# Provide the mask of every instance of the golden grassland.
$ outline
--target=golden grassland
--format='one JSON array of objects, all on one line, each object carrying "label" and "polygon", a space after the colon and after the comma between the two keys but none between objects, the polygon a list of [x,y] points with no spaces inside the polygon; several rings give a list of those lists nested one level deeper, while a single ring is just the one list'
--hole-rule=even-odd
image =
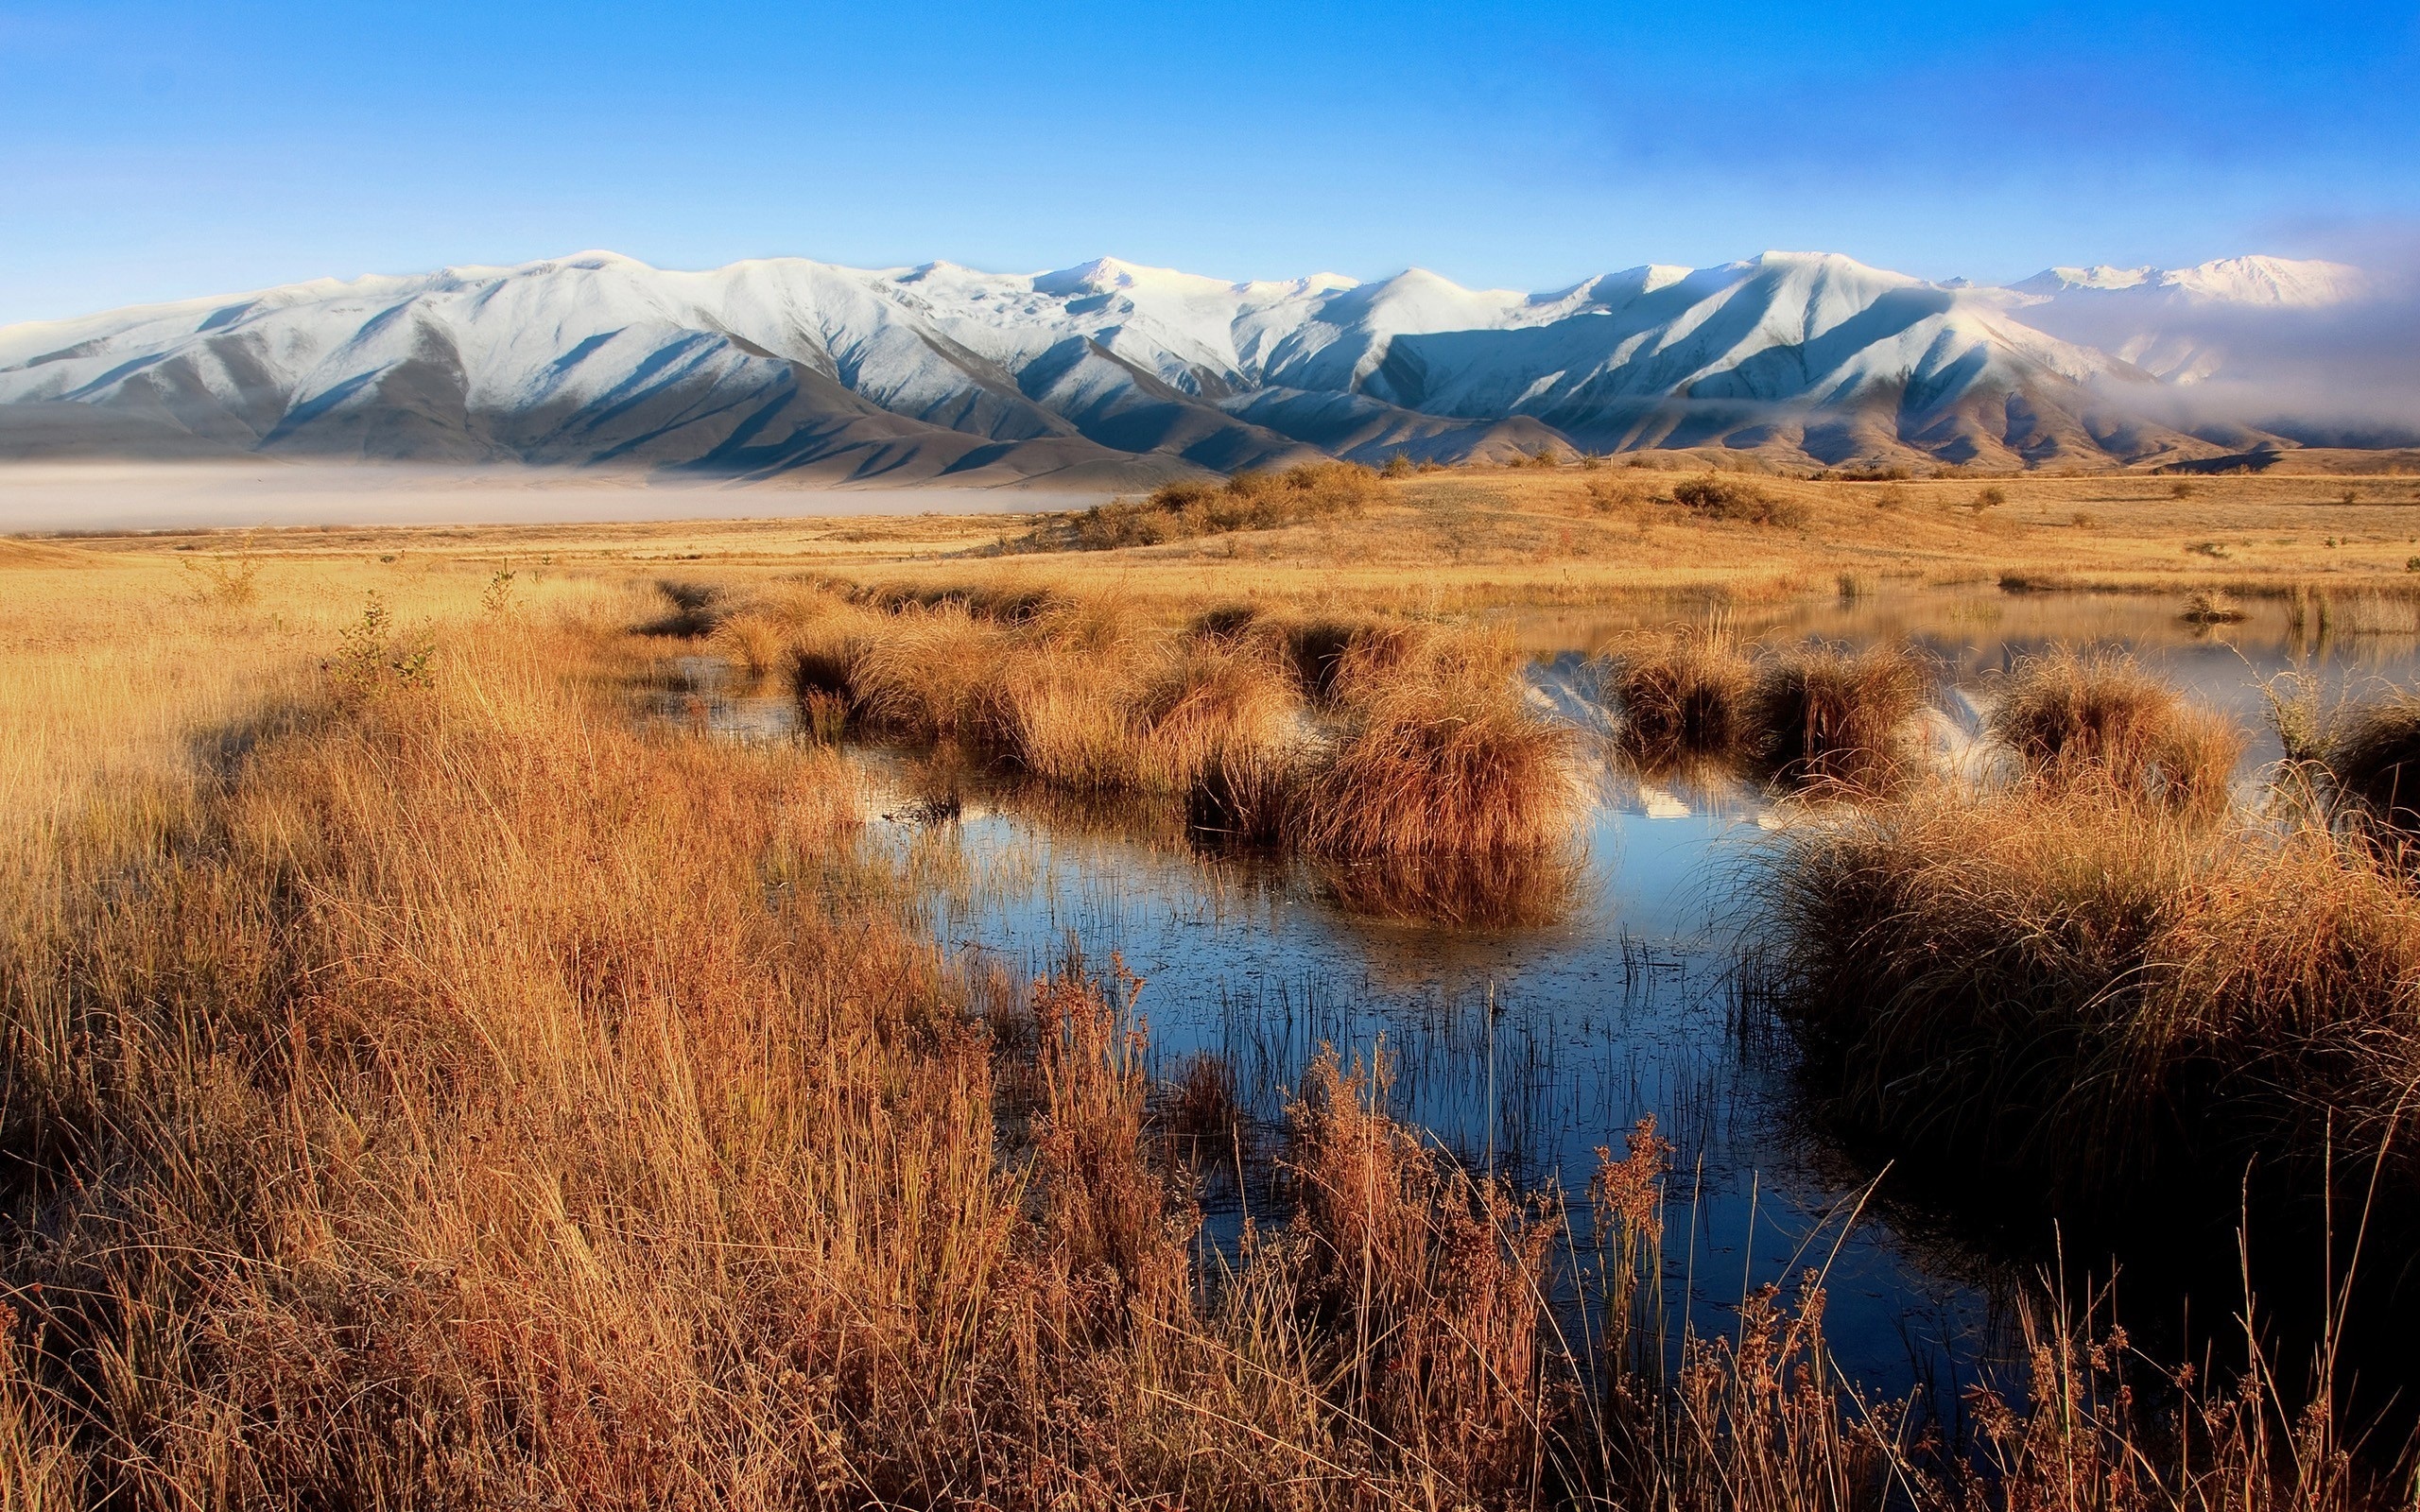
[{"label": "golden grassland", "polygon": [[[1376,566],[1323,564],[1317,537],[1241,542],[1299,553],[1274,578],[1252,557],[1088,553],[1047,567],[769,546],[667,600],[646,551],[723,535],[587,532],[14,545],[0,576],[0,968],[1,1506],[1042,1506],[2325,1507],[2392,1496],[2355,1468],[2324,1390],[2306,1414],[2259,1373],[2223,1389],[2160,1373],[2084,1316],[2044,1318],[2022,1405],[1979,1396],[1973,1455],[1947,1451],[1910,1411],[1844,1395],[1823,1349],[1821,1285],[1752,1297],[1734,1335],[1686,1344],[1671,1370],[1647,1346],[1668,1148],[1642,1127],[1589,1185],[1583,1227],[1555,1193],[1521,1194],[1461,1171],[1381,1110],[1377,1071],[1323,1063],[1290,1111],[1285,1176],[1294,1201],[1228,1259],[1201,1244],[1191,1196],[1217,1088],[1153,1088],[1115,972],[1019,983],[960,969],[917,928],[911,879],[859,843],[856,780],[828,745],[713,743],[634,718],[634,691],[677,652],[708,651],[781,675],[843,724],[973,742],[1072,788],[1104,782],[1185,795],[1244,825],[1263,786],[1301,845],[1347,857],[1397,845],[1367,811],[1437,795],[1428,851],[1520,852],[1549,838],[1558,810],[1473,799],[1550,790],[1564,754],[1502,696],[1502,645],[1394,618],[1330,617],[1346,595],[1405,603]],[[805,567],[908,585],[981,573],[981,596],[814,588],[759,569]],[[1351,523],[1367,549],[1437,511],[1431,474]],[[1720,573],[1764,530],[1647,518]],[[1912,552],[1996,539],[1989,523],[1906,507]],[[1830,571],[1825,516],[1873,504],[1824,498],[1772,570]],[[1550,588],[1510,555],[1453,577],[1449,597]],[[1267,777],[1305,710],[1329,732],[1305,773]],[[1486,477],[1550,521],[1572,475]],[[1317,590],[1286,612],[1199,612],[1291,587]],[[1651,592],[1679,581],[1643,557],[1599,581]]]},{"label": "golden grassland", "polygon": [[[2004,577],[2182,592],[2217,585],[2271,593],[2297,581],[2340,585],[2412,579],[2408,564],[2420,551],[2420,478],[2329,475],[2173,477],[2135,473],[1921,479],[1869,484],[1746,476],[1740,480],[1790,506],[1795,524],[1713,520],[1668,501],[1691,473],[1610,465],[1599,468],[1463,468],[1374,480],[1375,498],[1352,511],[1264,529],[1234,529],[1107,550],[986,557],[1029,532],[1030,519],[997,514],[574,525],[364,527],[107,536],[49,543],[111,554],[251,552],[277,558],[341,558],[405,576],[455,560],[531,567],[638,566],[671,573],[832,572],[929,582],[1018,580],[1095,587],[1145,603],[1320,596],[1441,610],[1510,602],[1571,605],[1615,595],[1717,591],[1743,599],[1834,590],[1836,584],[1983,583]],[[1988,490],[2004,502],[1974,508]]]}]

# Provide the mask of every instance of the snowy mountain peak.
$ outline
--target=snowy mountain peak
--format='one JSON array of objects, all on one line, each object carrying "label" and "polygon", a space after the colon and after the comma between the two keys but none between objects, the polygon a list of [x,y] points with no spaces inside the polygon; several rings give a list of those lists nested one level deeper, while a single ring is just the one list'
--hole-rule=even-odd
[{"label": "snowy mountain peak", "polygon": [[2367,283],[2360,268],[2322,260],[2297,260],[2256,254],[2208,262],[2187,268],[2092,266],[2055,266],[2011,286],[2016,293],[2046,298],[2076,293],[2133,293],[2138,296],[2264,307],[2309,307],[2340,302],[2364,293]]},{"label": "snowy mountain peak", "polygon": [[[2299,308],[2360,285],[2350,268],[2246,257],[2184,270],[2056,268],[2022,291],[1932,284],[1839,254],[1775,250],[1717,267],[1638,266],[1545,293],[1467,288],[1424,267],[1365,284],[1335,274],[1242,284],[1106,257],[1043,274],[996,274],[944,262],[875,270],[779,257],[689,273],[599,249],[525,264],[319,283],[0,329],[0,455],[251,454],[690,468],[731,474],[1108,486],[1320,457],[1493,456],[1537,449],[1728,446],[1827,465],[1929,457],[2006,465],[2164,455],[2200,443],[2120,413],[2127,395],[2207,375],[2221,354],[2162,337],[2163,310],[2219,300]],[[2115,342],[2073,334],[2078,310],[2156,295]]]}]

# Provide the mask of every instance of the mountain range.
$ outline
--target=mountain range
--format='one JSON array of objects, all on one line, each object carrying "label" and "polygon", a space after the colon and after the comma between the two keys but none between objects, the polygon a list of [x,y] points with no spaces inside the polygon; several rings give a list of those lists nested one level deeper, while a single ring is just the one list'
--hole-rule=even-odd
[{"label": "mountain range", "polygon": [[1132,487],[1169,477],[1322,458],[1493,459],[1533,450],[1724,447],[1789,465],[1855,467],[1913,462],[2098,466],[2207,456],[2276,438],[2238,422],[2196,427],[2157,403],[2222,368],[2226,353],[2192,335],[2195,313],[2214,308],[2295,313],[2359,300],[2364,276],[2344,265],[2247,256],[2186,269],[2061,267],[2003,288],[1930,283],[1832,254],[1773,252],[1709,268],[1643,266],[1544,294],[1469,290],[1419,268],[1366,284],[1335,275],[1241,284],[1107,259],[1037,276],[985,273],[945,263],[870,271],[786,258],[686,273],[596,251],[522,265],[305,284],[0,329],[0,456],[282,456],[636,467],[819,481]]}]

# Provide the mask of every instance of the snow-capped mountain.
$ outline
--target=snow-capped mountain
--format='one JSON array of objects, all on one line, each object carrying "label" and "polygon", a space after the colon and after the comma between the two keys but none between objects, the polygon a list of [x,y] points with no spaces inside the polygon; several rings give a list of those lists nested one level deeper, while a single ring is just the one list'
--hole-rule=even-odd
[{"label": "snow-capped mountain", "polygon": [[2347,303],[2371,292],[2363,271],[2344,264],[2255,255],[2215,261],[2186,268],[2053,267],[2011,286],[2008,307],[2016,319],[2069,341],[2097,346],[2171,383],[2187,386],[2214,375],[2224,364],[2228,352],[2211,328],[2248,317],[2285,317]]},{"label": "snow-capped mountain", "polygon": [[690,468],[761,476],[1125,486],[1179,473],[1337,456],[1491,456],[1554,443],[1574,448],[1720,445],[1831,465],[1927,457],[1996,463],[2095,462],[2210,450],[2179,432],[2138,420],[2127,399],[2158,384],[2134,361],[2060,337],[2044,319],[2068,300],[2137,290],[2303,289],[2297,265],[2251,258],[2178,274],[2059,269],[2013,291],[1930,284],[1828,254],[1773,252],[1716,267],[1641,266],[1544,294],[1466,290],[1421,269],[1368,284],[1333,275],[1242,284],[1105,260],[1043,275],[993,275],[945,264],[868,271],[789,258],[683,273],[599,251],[527,265],[332,281],[0,329],[0,455],[276,455]]}]

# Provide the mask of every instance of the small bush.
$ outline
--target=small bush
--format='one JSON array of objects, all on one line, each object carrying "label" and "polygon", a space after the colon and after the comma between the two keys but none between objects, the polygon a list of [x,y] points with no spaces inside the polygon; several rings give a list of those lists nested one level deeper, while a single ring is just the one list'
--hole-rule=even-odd
[{"label": "small bush", "polygon": [[1637,489],[1634,485],[1604,479],[1590,479],[1585,486],[1585,495],[1591,509],[1601,514],[1610,514],[1638,502]]},{"label": "small bush", "polygon": [[2007,496],[2003,489],[1994,486],[1981,490],[1970,502],[1967,507],[1979,514],[1986,510],[2001,507],[2007,503]]},{"label": "small bush", "polygon": [[252,556],[250,539],[245,539],[235,554],[201,558],[188,557],[180,558],[180,567],[195,580],[197,600],[231,610],[248,608],[257,599],[260,564]]},{"label": "small bush", "polygon": [[1240,471],[1223,484],[1185,481],[1166,485],[1144,501],[1118,500],[1049,522],[1007,544],[1011,551],[1103,550],[1150,545],[1218,534],[1275,529],[1321,519],[1352,515],[1382,496],[1379,472],[1356,463],[1327,462],[1302,465],[1280,473]]},{"label": "small bush", "polygon": [[2247,611],[2224,590],[2213,589],[2194,593],[2188,595],[2182,617],[2188,624],[2206,625],[2238,623],[2247,618]]},{"label": "small bush", "polygon": [[1807,515],[1805,507],[1794,500],[1780,499],[1748,480],[1708,473],[1682,480],[1671,490],[1674,502],[1704,518],[1758,524],[1794,526],[1805,524]]}]

